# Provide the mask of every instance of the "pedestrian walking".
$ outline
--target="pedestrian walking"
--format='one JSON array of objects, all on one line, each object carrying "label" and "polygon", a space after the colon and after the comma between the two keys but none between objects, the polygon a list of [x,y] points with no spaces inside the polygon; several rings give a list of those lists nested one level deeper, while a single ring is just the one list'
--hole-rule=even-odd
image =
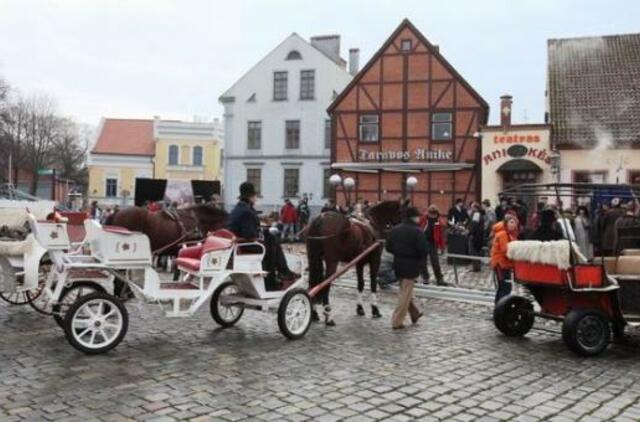
[{"label": "pedestrian walking", "polygon": [[578,245],[580,250],[585,257],[590,260],[593,258],[593,246],[591,242],[591,226],[589,218],[589,213],[587,207],[583,206],[579,206],[577,210],[577,214],[574,220],[576,242]]},{"label": "pedestrian walking", "polygon": [[297,221],[297,213],[296,209],[289,199],[286,199],[284,205],[281,210],[280,217],[283,225],[282,240],[292,240],[295,236],[295,225]]},{"label": "pedestrian walking", "polygon": [[519,223],[517,217],[512,214],[506,214],[504,221],[497,223],[494,227],[494,233],[491,254],[491,266],[494,272],[494,276],[497,283],[497,287],[495,299],[496,304],[502,297],[511,294],[511,283],[506,280],[512,279],[512,273],[513,263],[507,256],[507,246],[509,242],[518,239],[518,231]]},{"label": "pedestrian walking", "polygon": [[[470,218],[468,226],[469,233],[469,237],[468,241],[469,245],[469,255],[478,257],[482,256],[482,250],[484,239],[484,215],[478,203],[474,202],[471,207]],[[481,271],[481,261],[473,259],[471,272],[477,272]]]},{"label": "pedestrian walking", "polygon": [[436,284],[442,286],[446,286],[441,269],[439,260],[437,239],[436,235],[441,225],[439,219],[439,209],[434,205],[430,205],[422,219],[420,225],[424,233],[428,248],[428,255],[421,272],[424,284],[430,284],[430,276],[428,266],[430,262],[436,280]]},{"label": "pedestrian walking", "polygon": [[448,215],[448,219],[451,225],[460,225],[465,226],[469,220],[469,216],[466,209],[464,207],[464,203],[463,199],[459,198],[456,201],[454,206],[449,210]]},{"label": "pedestrian walking", "polygon": [[392,329],[405,329],[404,322],[408,312],[414,325],[423,314],[415,304],[413,298],[414,284],[424,265],[428,248],[426,239],[419,226],[420,214],[415,207],[409,207],[405,209],[405,217],[403,222],[392,229],[386,241],[386,250],[394,256],[393,267],[396,277],[400,283],[398,302],[392,317]]}]

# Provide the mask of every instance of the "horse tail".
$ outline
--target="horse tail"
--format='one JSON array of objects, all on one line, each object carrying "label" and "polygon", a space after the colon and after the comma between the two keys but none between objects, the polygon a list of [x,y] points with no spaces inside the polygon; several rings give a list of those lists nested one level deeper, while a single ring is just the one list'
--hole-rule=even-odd
[{"label": "horse tail", "polygon": [[322,233],[322,216],[319,216],[310,223],[307,233],[309,236],[306,241],[306,246],[309,270],[309,285],[312,287],[320,283],[324,278],[324,267],[323,263],[324,253],[324,246],[323,242],[312,238],[311,237],[323,234]]}]

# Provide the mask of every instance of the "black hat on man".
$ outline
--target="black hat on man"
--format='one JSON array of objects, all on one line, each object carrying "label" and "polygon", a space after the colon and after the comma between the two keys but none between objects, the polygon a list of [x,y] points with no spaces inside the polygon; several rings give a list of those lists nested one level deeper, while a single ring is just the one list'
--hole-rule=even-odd
[{"label": "black hat on man", "polygon": [[406,209],[404,215],[405,213],[404,217],[407,219],[420,216],[420,213],[416,207],[411,206]]},{"label": "black hat on man", "polygon": [[257,194],[255,190],[255,188],[253,184],[249,182],[243,182],[240,186],[240,197],[243,198],[251,198],[249,197],[254,196]]}]

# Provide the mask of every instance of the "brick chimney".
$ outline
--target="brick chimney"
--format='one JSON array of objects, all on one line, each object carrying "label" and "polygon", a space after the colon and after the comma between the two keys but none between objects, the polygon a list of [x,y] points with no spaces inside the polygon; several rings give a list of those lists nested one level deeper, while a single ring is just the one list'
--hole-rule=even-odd
[{"label": "brick chimney", "polygon": [[349,73],[353,76],[355,76],[359,71],[359,49],[357,48],[353,48],[349,49]]},{"label": "brick chimney", "polygon": [[507,128],[511,126],[512,104],[512,96],[507,94],[501,96],[500,109],[500,118],[501,126]]}]

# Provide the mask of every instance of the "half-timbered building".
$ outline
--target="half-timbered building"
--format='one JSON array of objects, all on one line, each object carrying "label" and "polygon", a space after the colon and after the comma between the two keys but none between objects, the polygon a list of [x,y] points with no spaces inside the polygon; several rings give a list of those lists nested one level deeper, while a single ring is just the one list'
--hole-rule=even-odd
[{"label": "half-timbered building", "polygon": [[[487,122],[489,105],[462,77],[440,53],[438,46],[431,44],[409,20],[404,20],[332,104],[328,109],[332,122],[332,171],[341,175],[344,181],[348,176],[355,180],[355,185],[349,193],[341,186],[336,187],[337,202],[359,198],[375,202],[387,199],[410,198],[417,207],[424,209],[430,204],[436,204],[444,213],[458,197],[468,201],[480,199],[481,183],[479,128]],[[418,180],[415,186],[406,183],[411,176]]]}]

